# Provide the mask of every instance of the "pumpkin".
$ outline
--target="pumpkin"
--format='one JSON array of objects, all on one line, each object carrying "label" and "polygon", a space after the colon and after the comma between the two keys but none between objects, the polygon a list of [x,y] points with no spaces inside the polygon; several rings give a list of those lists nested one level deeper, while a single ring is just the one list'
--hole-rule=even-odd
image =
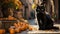
[{"label": "pumpkin", "polygon": [[20,23],[21,27],[23,24],[21,21]]},{"label": "pumpkin", "polygon": [[26,30],[26,26],[24,25],[20,28],[23,28],[20,30]]},{"label": "pumpkin", "polygon": [[27,28],[25,23],[24,25],[23,25],[25,29]]},{"label": "pumpkin", "polygon": [[14,25],[17,29],[18,25],[15,23],[14,24]]},{"label": "pumpkin", "polygon": [[19,33],[20,32],[20,28],[16,28],[15,31],[15,32]]},{"label": "pumpkin", "polygon": [[34,29],[31,27],[29,27],[29,31],[32,31]]},{"label": "pumpkin", "polygon": [[5,33],[5,29],[0,29],[0,34],[1,34]]},{"label": "pumpkin", "polygon": [[20,33],[22,30],[21,29],[23,28],[19,27]]},{"label": "pumpkin", "polygon": [[25,28],[23,27],[21,27],[22,32]]},{"label": "pumpkin", "polygon": [[14,17],[10,16],[9,15],[8,20],[13,20],[13,18]]},{"label": "pumpkin", "polygon": [[24,25],[26,29],[29,27],[29,24],[25,23]]},{"label": "pumpkin", "polygon": [[29,24],[26,24],[26,30],[29,26]]},{"label": "pumpkin", "polygon": [[8,20],[15,20],[17,19],[11,16],[10,17],[9,15]]},{"label": "pumpkin", "polygon": [[17,24],[20,28],[21,24],[20,23]]},{"label": "pumpkin", "polygon": [[11,33],[9,34],[13,34],[15,33]]},{"label": "pumpkin", "polygon": [[14,34],[15,33],[15,29],[11,28],[9,28],[9,30],[10,34]]}]

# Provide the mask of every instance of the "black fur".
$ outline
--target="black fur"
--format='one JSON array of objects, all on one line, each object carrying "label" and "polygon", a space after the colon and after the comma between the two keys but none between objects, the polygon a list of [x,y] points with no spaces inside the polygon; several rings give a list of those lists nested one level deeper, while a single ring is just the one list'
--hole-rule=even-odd
[{"label": "black fur", "polygon": [[[37,18],[39,27],[39,31],[40,29],[43,30],[49,29],[53,28],[53,21],[50,17],[50,16],[44,13],[45,9],[45,7],[44,6],[40,6],[38,5],[36,10],[37,14]],[[43,9],[43,10],[42,11],[42,9]],[[41,21],[41,22],[40,23],[40,21]]]}]

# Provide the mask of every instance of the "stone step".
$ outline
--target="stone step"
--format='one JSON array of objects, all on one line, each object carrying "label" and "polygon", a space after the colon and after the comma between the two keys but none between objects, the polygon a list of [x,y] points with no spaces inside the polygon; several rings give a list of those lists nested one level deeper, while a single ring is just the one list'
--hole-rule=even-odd
[{"label": "stone step", "polygon": [[58,32],[54,31],[56,32],[50,31],[29,31],[28,34],[60,34],[60,31],[56,31]]},{"label": "stone step", "polygon": [[37,28],[37,30],[29,31],[26,33],[31,34],[60,34],[60,24],[54,24],[54,26],[59,27],[59,30],[38,30],[38,26],[39,25],[30,25],[32,26],[36,28]]}]

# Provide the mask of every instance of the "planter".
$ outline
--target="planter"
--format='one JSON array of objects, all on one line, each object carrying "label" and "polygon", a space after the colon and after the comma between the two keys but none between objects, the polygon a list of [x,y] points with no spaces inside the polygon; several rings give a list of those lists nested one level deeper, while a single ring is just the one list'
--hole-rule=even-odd
[{"label": "planter", "polygon": [[6,29],[7,32],[8,30],[8,29],[11,25],[12,27],[14,23],[18,23],[17,22],[16,20],[10,20],[2,19],[4,20],[0,20],[2,24],[2,28],[5,29]]}]

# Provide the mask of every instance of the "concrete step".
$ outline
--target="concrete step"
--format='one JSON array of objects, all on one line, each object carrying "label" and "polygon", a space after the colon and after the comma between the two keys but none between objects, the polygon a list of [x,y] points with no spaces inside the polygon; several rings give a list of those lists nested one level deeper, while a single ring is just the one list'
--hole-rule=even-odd
[{"label": "concrete step", "polygon": [[54,24],[54,26],[59,27],[59,30],[38,30],[38,25],[31,25],[31,26],[36,28],[37,30],[28,31],[27,33],[30,34],[60,34],[60,24]]}]

